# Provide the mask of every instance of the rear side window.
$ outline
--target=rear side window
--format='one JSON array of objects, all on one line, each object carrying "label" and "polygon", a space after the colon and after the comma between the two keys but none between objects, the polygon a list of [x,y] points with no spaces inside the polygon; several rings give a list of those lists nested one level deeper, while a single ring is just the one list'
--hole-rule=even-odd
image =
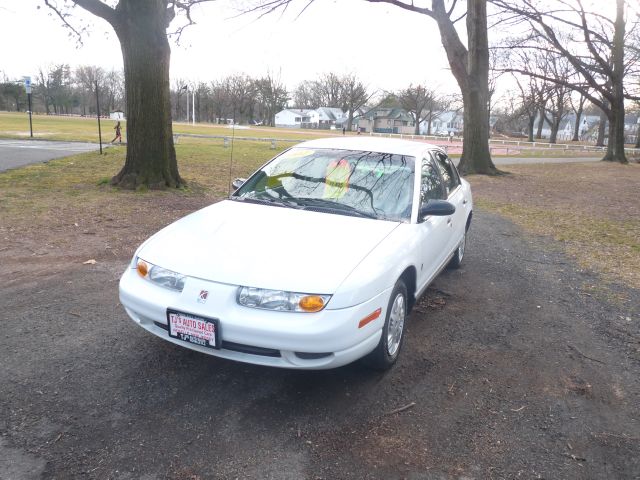
[{"label": "rear side window", "polygon": [[460,179],[456,169],[453,165],[449,158],[444,154],[440,152],[436,152],[434,156],[435,156],[437,164],[445,184],[447,196],[460,185]]}]

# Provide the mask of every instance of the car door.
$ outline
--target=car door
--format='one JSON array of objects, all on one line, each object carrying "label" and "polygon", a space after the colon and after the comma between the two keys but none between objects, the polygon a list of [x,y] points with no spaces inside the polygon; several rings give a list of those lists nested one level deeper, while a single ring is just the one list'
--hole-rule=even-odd
[{"label": "car door", "polygon": [[[450,242],[451,228],[451,218],[446,216],[428,216],[423,219],[418,217],[418,233],[420,237],[421,253],[421,261],[420,270],[418,275],[420,290],[437,274],[449,253],[447,249]],[[445,199],[445,190],[442,178],[434,159],[428,154],[421,160],[419,201],[420,207],[430,200],[438,200]]]},{"label": "car door", "polygon": [[457,170],[451,161],[443,151],[432,151],[433,155],[443,180],[446,193],[446,199],[456,207],[455,213],[452,217],[450,226],[452,230],[452,234],[447,249],[449,253],[455,250],[458,246],[464,234],[470,206],[466,199]]}]

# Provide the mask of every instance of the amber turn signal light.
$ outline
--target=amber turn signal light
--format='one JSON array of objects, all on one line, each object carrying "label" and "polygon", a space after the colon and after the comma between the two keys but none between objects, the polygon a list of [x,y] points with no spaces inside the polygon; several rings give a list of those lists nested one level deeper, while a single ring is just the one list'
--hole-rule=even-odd
[{"label": "amber turn signal light", "polygon": [[299,307],[303,310],[307,312],[316,312],[321,310],[325,306],[323,298],[319,296],[313,295],[309,295],[311,296],[306,296],[301,298],[299,302]]},{"label": "amber turn signal light", "polygon": [[148,273],[149,269],[147,263],[141,260],[138,260],[136,268],[138,273],[143,277],[146,277]]}]

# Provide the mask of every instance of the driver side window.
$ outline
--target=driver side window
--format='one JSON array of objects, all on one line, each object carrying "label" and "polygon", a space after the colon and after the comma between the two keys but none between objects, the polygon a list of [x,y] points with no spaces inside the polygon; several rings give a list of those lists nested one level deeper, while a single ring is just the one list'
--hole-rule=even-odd
[{"label": "driver side window", "polygon": [[438,170],[436,168],[430,159],[422,159],[421,176],[420,199],[421,206],[425,204],[430,200],[434,200],[445,199],[445,191],[443,183]]}]

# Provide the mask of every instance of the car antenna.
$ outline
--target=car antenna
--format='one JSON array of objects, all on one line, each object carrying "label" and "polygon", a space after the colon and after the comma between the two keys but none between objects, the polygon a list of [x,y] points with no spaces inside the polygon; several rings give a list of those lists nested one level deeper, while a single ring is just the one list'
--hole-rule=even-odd
[{"label": "car antenna", "polygon": [[235,139],[235,124],[236,116],[235,105],[234,107],[232,123],[232,131],[231,148],[230,152],[229,171],[228,192],[228,196],[231,196],[232,177],[233,161],[234,137]]}]

